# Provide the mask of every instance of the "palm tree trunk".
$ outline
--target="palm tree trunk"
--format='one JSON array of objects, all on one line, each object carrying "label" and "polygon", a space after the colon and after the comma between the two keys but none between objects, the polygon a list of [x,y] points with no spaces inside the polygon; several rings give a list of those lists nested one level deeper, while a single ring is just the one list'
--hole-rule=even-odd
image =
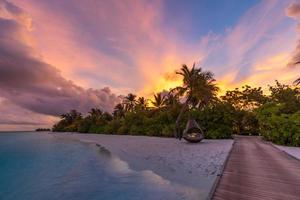
[{"label": "palm tree trunk", "polygon": [[174,134],[175,138],[179,138],[181,141],[182,135],[182,133],[181,135],[180,130],[179,123],[182,117],[182,116],[186,110],[187,109],[189,100],[186,100],[186,101],[181,109],[179,114],[176,120]]}]

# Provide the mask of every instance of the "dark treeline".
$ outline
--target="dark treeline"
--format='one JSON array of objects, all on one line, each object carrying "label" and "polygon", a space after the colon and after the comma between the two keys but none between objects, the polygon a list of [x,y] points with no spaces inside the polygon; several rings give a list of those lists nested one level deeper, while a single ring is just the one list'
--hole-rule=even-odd
[{"label": "dark treeline", "polygon": [[34,131],[40,132],[38,131],[51,131],[51,129],[49,128],[38,128]]},{"label": "dark treeline", "polygon": [[188,118],[194,118],[203,129],[206,138],[218,139],[227,138],[231,138],[233,134],[246,135],[262,135],[265,139],[279,144],[296,146],[300,146],[300,92],[299,87],[291,85],[285,85],[276,81],[274,85],[269,87],[270,95],[265,95],[260,87],[256,88],[247,85],[227,92],[224,96],[217,97],[219,89],[215,83],[212,73],[195,67],[189,68],[184,64],[181,69],[175,73],[181,75],[183,80],[183,85],[170,90],[155,94],[152,101],[145,98],[130,94],[123,98],[122,102],[116,106],[112,114],[104,112],[97,108],[93,108],[84,118],[82,114],[74,110],[62,115],[60,121],[53,126],[53,131],[64,131],[88,133],[123,134],[156,136],[171,137],[183,131]]}]

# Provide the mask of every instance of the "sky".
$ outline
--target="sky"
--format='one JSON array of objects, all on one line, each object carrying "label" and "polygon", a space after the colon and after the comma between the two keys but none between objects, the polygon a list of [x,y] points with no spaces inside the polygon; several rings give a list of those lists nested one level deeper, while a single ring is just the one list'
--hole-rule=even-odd
[{"label": "sky", "polygon": [[264,88],[278,80],[283,83],[291,84],[300,75],[300,66],[295,64],[300,58],[300,2],[295,0],[136,0],[0,0],[0,130],[31,130],[37,127],[51,127],[58,119],[59,115],[73,108],[85,113],[92,107],[98,107],[111,113],[115,104],[120,101],[120,95],[125,95],[130,92],[148,97],[157,92],[174,87],[180,83],[180,78],[173,73],[184,63],[190,66],[194,63],[205,70],[212,71],[222,92],[247,84]]}]

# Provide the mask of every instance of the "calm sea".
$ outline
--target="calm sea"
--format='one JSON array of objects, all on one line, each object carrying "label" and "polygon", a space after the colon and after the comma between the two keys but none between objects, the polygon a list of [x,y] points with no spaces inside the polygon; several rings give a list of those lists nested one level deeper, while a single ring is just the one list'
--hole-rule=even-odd
[{"label": "calm sea", "polygon": [[128,164],[109,153],[109,151],[91,144],[86,144],[74,141],[57,139],[46,133],[33,133],[26,132],[22,133],[0,133],[0,199],[3,200],[120,200],[141,200],[156,200],[161,199],[165,200],[188,199],[198,199],[198,194],[194,189],[178,185],[170,182],[164,179],[150,171],[135,171],[129,168]]}]

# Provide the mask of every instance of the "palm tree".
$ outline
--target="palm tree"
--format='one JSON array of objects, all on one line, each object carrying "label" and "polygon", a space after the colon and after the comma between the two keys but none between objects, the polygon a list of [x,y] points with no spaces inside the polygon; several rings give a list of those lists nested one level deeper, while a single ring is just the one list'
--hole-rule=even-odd
[{"label": "palm tree", "polygon": [[180,103],[178,95],[174,94],[171,92],[169,92],[165,99],[165,102],[166,106],[171,106],[178,105]]},{"label": "palm tree", "polygon": [[179,123],[181,119],[183,114],[189,107],[202,109],[202,108],[210,103],[217,98],[217,93],[219,89],[215,84],[215,80],[212,73],[208,71],[204,71],[200,68],[196,68],[195,62],[190,70],[187,65],[183,65],[180,70],[175,73],[183,76],[183,85],[175,88],[171,91],[177,93],[178,96],[185,96],[186,100],[177,118],[175,128],[175,134],[176,138],[182,139],[179,128]]},{"label": "palm tree", "polygon": [[63,119],[69,124],[73,123],[74,121],[82,118],[82,114],[81,113],[74,109],[75,110],[71,110],[69,113],[63,114],[61,116],[62,120]]},{"label": "palm tree", "polygon": [[90,112],[89,111],[90,118],[93,119],[91,120],[95,122],[100,119],[103,113],[100,109],[96,108],[92,108]]},{"label": "palm tree", "polygon": [[[298,78],[298,79],[294,81],[295,86],[296,85],[299,85],[300,83],[300,78]],[[295,65],[300,64],[300,61],[299,61],[295,63]]]},{"label": "palm tree", "polygon": [[126,110],[127,111],[133,111],[133,110],[135,106],[137,101],[136,100],[136,95],[135,95],[131,93],[130,93],[124,98],[124,102]]},{"label": "palm tree", "polygon": [[154,94],[154,100],[151,101],[154,107],[159,108],[161,108],[165,106],[166,100],[165,95],[164,95],[160,92],[161,93]]},{"label": "palm tree", "polygon": [[106,112],[104,112],[101,116],[101,120],[103,121],[107,121],[105,122],[110,121],[114,118],[113,117],[110,113]]},{"label": "palm tree", "polygon": [[105,121],[110,121],[112,118],[111,114],[107,113],[108,112],[104,112],[97,108],[92,108],[90,112],[89,111],[89,116],[88,116],[91,121],[96,124],[102,121],[102,122]]},{"label": "palm tree", "polygon": [[139,108],[143,110],[146,110],[148,107],[148,100],[143,97],[139,97],[137,101],[136,107],[137,105],[138,107]]},{"label": "palm tree", "polygon": [[125,112],[126,112],[125,108],[123,104],[120,103],[116,105],[113,112],[113,116],[116,118],[123,117],[125,116]]},{"label": "palm tree", "polygon": [[92,108],[89,112],[90,115],[101,115],[103,112],[98,108]]},{"label": "palm tree", "polygon": [[300,78],[298,78],[298,79],[294,81],[294,83],[295,85],[299,85],[300,83]]}]

